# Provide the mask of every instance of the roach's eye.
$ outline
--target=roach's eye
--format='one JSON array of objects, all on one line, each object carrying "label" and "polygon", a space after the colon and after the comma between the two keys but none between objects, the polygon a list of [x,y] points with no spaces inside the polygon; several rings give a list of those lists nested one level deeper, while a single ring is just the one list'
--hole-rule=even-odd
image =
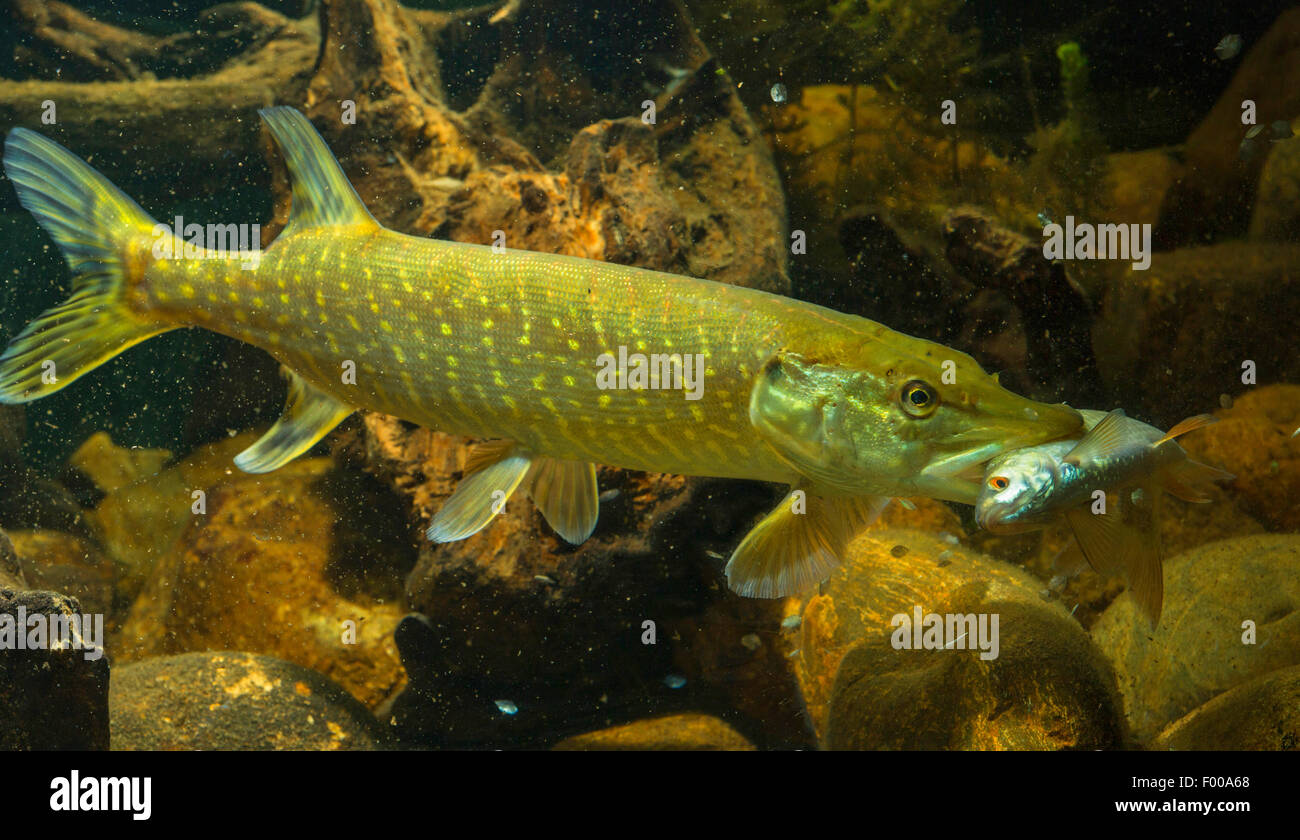
[{"label": "roach's eye", "polygon": [[904,411],[913,417],[920,418],[928,417],[938,408],[939,398],[935,389],[926,383],[919,380],[911,380],[901,388],[899,396],[900,403]]},{"label": "roach's eye", "polygon": [[1002,476],[994,476],[989,479],[988,482],[989,487],[997,491],[1005,490],[1009,486],[1009,482],[1007,478]]}]

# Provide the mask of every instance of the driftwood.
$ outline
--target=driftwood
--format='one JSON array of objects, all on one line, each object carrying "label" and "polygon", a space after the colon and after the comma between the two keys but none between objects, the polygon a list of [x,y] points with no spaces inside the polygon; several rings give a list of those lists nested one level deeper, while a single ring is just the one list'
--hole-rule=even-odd
[{"label": "driftwood", "polygon": [[1069,278],[1062,263],[1045,260],[1041,244],[1006,228],[976,208],[956,208],[945,217],[946,259],[957,271],[978,286],[1004,293],[1021,315],[1026,345],[1028,375],[1034,381],[1047,384],[1057,393],[1069,394],[1072,403],[1086,407],[1098,406],[1104,395],[1092,346],[1091,326],[1093,319],[1090,303],[1082,289]]}]

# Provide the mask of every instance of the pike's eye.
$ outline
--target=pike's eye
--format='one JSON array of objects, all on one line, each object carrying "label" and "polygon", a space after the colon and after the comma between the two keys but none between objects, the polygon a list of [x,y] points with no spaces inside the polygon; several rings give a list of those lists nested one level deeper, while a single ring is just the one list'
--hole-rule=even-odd
[{"label": "pike's eye", "polygon": [[905,412],[913,417],[920,418],[928,417],[937,409],[939,402],[938,394],[931,386],[919,380],[911,380],[902,387],[899,397],[901,406]]},{"label": "pike's eye", "polygon": [[988,481],[989,487],[997,491],[1005,490],[1009,486],[1009,482],[1007,478],[1002,476],[993,476]]}]

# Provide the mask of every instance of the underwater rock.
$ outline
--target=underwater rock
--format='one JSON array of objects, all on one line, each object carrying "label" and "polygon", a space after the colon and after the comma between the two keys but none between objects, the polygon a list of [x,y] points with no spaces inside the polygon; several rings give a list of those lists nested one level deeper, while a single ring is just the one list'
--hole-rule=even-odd
[{"label": "underwater rock", "polygon": [[19,559],[8,534],[0,529],[0,589],[22,591],[28,588]]},{"label": "underwater rock", "polygon": [[[916,530],[870,530],[851,543],[847,563],[807,600],[790,599],[786,610],[802,619],[785,637],[812,723],[823,746],[863,748],[927,747],[1081,748],[1115,746],[1122,740],[1122,718],[1113,673],[1077,623],[1058,605],[1046,603],[1039,594],[1044,584],[1021,570],[976,553],[958,543]],[[901,613],[911,618],[918,604],[924,613],[999,613],[1000,648],[997,660],[980,660],[980,650],[896,650],[891,647],[892,618]],[[929,709],[947,707],[952,714],[926,726],[913,725],[919,685],[936,697]],[[967,699],[948,696],[958,684]],[[1015,697],[1006,708],[997,697]]]},{"label": "underwater rock", "polygon": [[157,475],[172,459],[172,452],[162,449],[128,448],[117,446],[106,432],[97,432],[85,440],[69,459],[69,466],[85,475],[103,494],[110,494],[142,480]]},{"label": "underwater rock", "polygon": [[151,659],[115,668],[108,704],[113,750],[370,750],[386,746],[382,728],[366,709],[340,687],[313,670],[270,657],[234,652],[202,652]]},{"label": "underwater rock", "polygon": [[1261,138],[1270,148],[1259,181],[1249,227],[1250,239],[1280,242],[1300,242],[1300,142],[1295,142],[1294,138],[1282,142],[1268,143]]},{"label": "underwater rock", "polygon": [[113,563],[117,599],[128,604],[136,596],[159,558],[165,556],[194,515],[195,493],[203,494],[238,474],[232,458],[254,441],[258,434],[250,432],[237,437],[202,446],[171,467],[161,467],[166,459],[160,451],[135,452],[114,446],[106,434],[95,434],[70,459],[71,466],[91,479],[107,494],[84,516],[95,539]]},{"label": "underwater rock", "polygon": [[[77,648],[58,649],[51,646],[53,631],[44,634],[44,647],[0,650],[0,750],[103,750],[109,748],[109,659],[105,656],[88,659],[86,650]],[[16,591],[0,587],[0,615],[11,616],[16,624],[21,614],[30,622],[36,616],[43,616],[44,627],[52,627],[48,618],[79,616],[85,613],[75,598],[47,591]],[[16,629],[30,638],[31,627]],[[88,639],[102,645],[103,639]]]},{"label": "underwater rock", "polygon": [[1186,245],[1197,245],[1220,237],[1238,235],[1246,231],[1265,154],[1257,154],[1242,162],[1239,148],[1248,127],[1241,123],[1243,101],[1254,101],[1259,122],[1300,117],[1300,8],[1283,11],[1266,33],[1247,49],[1232,79],[1204,119],[1188,137],[1183,153],[1184,171],[1167,194],[1153,236],[1157,248],[1163,250]]},{"label": "underwater rock", "polygon": [[[1300,381],[1300,356],[1294,352],[1293,325],[1300,320],[1300,275],[1293,269],[1300,259],[1300,245],[1257,242],[1231,242],[1154,254],[1148,270],[1135,271],[1126,263],[1115,268],[1094,332],[1093,343],[1101,372],[1114,402],[1133,415],[1165,429],[1191,415],[1207,412],[1215,406],[1206,403],[1205,394],[1240,392],[1245,360],[1254,362],[1261,382]],[[1237,471],[1231,460],[1219,465],[1233,473]]]},{"label": "underwater rock", "polygon": [[1300,531],[1300,437],[1292,437],[1300,424],[1300,385],[1266,385],[1251,388],[1235,398],[1230,408],[1215,411],[1222,421],[1179,440],[1180,444],[1196,459],[1221,466],[1237,476],[1230,484],[1228,494],[1235,503],[1271,530]]},{"label": "underwater rock", "polygon": [[1152,749],[1163,750],[1300,750],[1300,665],[1278,670],[1247,682],[1212,699],[1168,726],[1152,743]]},{"label": "underwater rock", "polygon": [[1171,559],[1165,563],[1165,600],[1159,627],[1153,632],[1128,594],[1119,597],[1091,629],[1095,640],[1115,666],[1129,721],[1138,740],[1149,743],[1165,726],[1219,694],[1256,677],[1300,662],[1300,536],[1264,534],[1217,541]]},{"label": "underwater rock", "polygon": [[1122,710],[1111,669],[1074,620],[1059,610],[1049,610],[1030,602],[969,600],[965,594],[945,603],[942,610],[965,614],[989,613],[999,615],[999,649],[997,659],[983,661],[976,650],[901,651],[894,649],[885,631],[850,648],[839,667],[829,700],[824,745],[826,749],[973,749],[992,750],[1111,749],[1123,746]]},{"label": "underwater rock", "polygon": [[175,546],[159,560],[120,633],[119,661],[136,661],[152,656],[206,650],[236,650],[272,656],[320,671],[370,707],[377,704],[402,685],[403,675],[392,633],[402,615],[400,580],[415,558],[396,501],[363,476],[335,472],[328,458],[298,459],[268,475],[239,475],[207,492],[206,513],[191,516]]},{"label": "underwater rock", "polygon": [[1117,224],[1156,224],[1165,195],[1181,170],[1180,164],[1168,149],[1145,149],[1140,151],[1116,152],[1107,155],[1106,174],[1104,192],[1105,222]]},{"label": "underwater rock", "polygon": [[560,751],[633,750],[653,750],[752,751],[755,747],[720,718],[702,714],[678,714],[626,724],[566,738],[552,748]]},{"label": "underwater rock", "polygon": [[93,544],[77,536],[54,531],[25,531],[16,530],[8,532],[15,552],[20,559],[25,577],[32,588],[61,592],[76,598],[86,612],[104,614],[106,622],[111,624],[113,612],[114,576],[111,563]]}]

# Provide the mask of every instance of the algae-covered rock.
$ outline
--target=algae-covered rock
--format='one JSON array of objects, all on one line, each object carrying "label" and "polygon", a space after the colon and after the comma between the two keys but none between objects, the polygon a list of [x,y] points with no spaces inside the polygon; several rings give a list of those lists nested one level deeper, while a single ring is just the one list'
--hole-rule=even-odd
[{"label": "algae-covered rock", "polygon": [[996,659],[984,659],[978,650],[896,650],[887,630],[867,637],[844,657],[837,672],[829,701],[824,745],[830,749],[939,749],[1024,750],[1117,748],[1123,745],[1122,707],[1111,670],[1078,624],[1062,612],[1029,602],[995,601],[961,597],[944,603],[943,612],[997,616],[998,647]]},{"label": "algae-covered rock", "polygon": [[[91,649],[103,642],[93,624],[87,633],[82,631],[80,622],[66,634],[55,629],[54,622],[78,618],[86,613],[74,598],[47,591],[16,591],[0,587],[0,638],[5,646],[0,649],[0,750],[101,750],[109,748],[109,662],[102,649]],[[23,649],[18,649],[17,633],[24,636]],[[18,626],[19,616],[26,618],[27,627]]]},{"label": "algae-covered rock", "polygon": [[117,597],[128,602],[137,594],[158,559],[167,553],[191,518],[199,494],[239,474],[232,459],[258,437],[252,432],[201,447],[174,465],[165,468],[166,454],[155,450],[139,452],[114,446],[105,434],[93,435],[70,460],[73,467],[87,474],[106,494],[94,510],[85,513],[93,534],[112,562],[116,577]]},{"label": "algae-covered rock", "polygon": [[[1300,242],[1300,143],[1287,141],[1269,145],[1267,159],[1261,172],[1249,228],[1250,239],[1284,242]],[[1300,126],[1298,121],[1290,128],[1294,133]],[[1271,133],[1271,127],[1265,131]]]},{"label": "algae-covered rock", "polygon": [[0,589],[6,589],[20,591],[28,588],[22,570],[19,558],[6,531],[0,530]]},{"label": "algae-covered rock", "polygon": [[[958,543],[915,530],[870,530],[851,544],[846,562],[811,598],[790,600],[787,610],[802,617],[787,638],[808,711],[822,744],[831,747],[943,746],[1062,747],[1106,746],[1120,743],[1122,728],[1118,703],[1104,699],[1114,695],[1114,676],[1078,626],[1059,605],[1043,601],[1042,583],[1022,570],[974,552]],[[997,660],[980,660],[980,650],[895,650],[890,643],[895,615],[913,616],[917,606],[925,613],[999,613],[1000,640]],[[916,702],[913,690],[928,685],[937,691],[945,679],[959,674],[972,694],[968,703],[955,705],[942,727],[916,729],[905,696]],[[985,721],[999,694],[1017,697],[1013,716],[994,726]],[[890,718],[887,728],[863,730],[868,721]],[[1068,693],[1051,685],[1071,686]]]},{"label": "algae-covered rock", "polygon": [[9,533],[15,552],[20,559],[25,577],[32,588],[61,592],[76,598],[87,612],[104,614],[111,622],[114,607],[113,570],[111,564],[95,545],[80,537],[56,531],[30,531],[16,530]]},{"label": "algae-covered rock", "polygon": [[395,500],[364,478],[332,472],[329,458],[297,460],[266,476],[242,475],[210,490],[204,514],[193,515],[175,546],[157,565],[122,629],[120,650],[124,661],[181,652],[228,649],[271,655],[315,669],[343,685],[364,703],[374,706],[399,687],[404,678],[391,633],[405,611],[400,602],[400,577],[414,558]]},{"label": "algae-covered rock", "polygon": [[1254,679],[1212,699],[1168,726],[1152,743],[1152,749],[1174,750],[1300,750],[1300,665],[1279,670]]},{"label": "algae-covered rock", "polygon": [[1165,563],[1165,603],[1159,626],[1153,632],[1128,594],[1117,599],[1092,629],[1094,639],[1115,666],[1128,717],[1136,738],[1149,742],[1166,725],[1219,694],[1260,675],[1300,663],[1300,536],[1263,534],[1217,541],[1173,558]]},{"label": "algae-covered rock", "polygon": [[1292,437],[1300,424],[1300,385],[1265,385],[1247,389],[1233,400],[1231,407],[1214,412],[1222,421],[1181,439],[1180,444],[1195,458],[1223,468],[1237,476],[1229,486],[1228,496],[1239,506],[1270,529],[1286,531],[1300,530],[1300,437]]},{"label": "algae-covered rock", "polygon": [[1296,354],[1292,327],[1300,318],[1300,274],[1293,269],[1300,259],[1300,246],[1294,243],[1230,242],[1153,254],[1147,270],[1135,270],[1127,263],[1107,266],[1111,274],[1102,312],[1094,326],[1093,342],[1100,371],[1114,398],[1129,414],[1169,427],[1185,417],[1212,410],[1219,395],[1241,392],[1244,362],[1251,361],[1259,382],[1300,381],[1300,354]]},{"label": "algae-covered rock", "polygon": [[115,668],[108,704],[113,750],[367,750],[384,746],[384,735],[377,721],[349,694],[315,671],[274,658],[234,652],[204,652],[152,659]]},{"label": "algae-covered rock", "polygon": [[721,719],[703,714],[680,714],[639,721],[566,738],[555,745],[552,749],[564,751],[583,750],[660,750],[747,751],[754,749],[753,745]]}]

